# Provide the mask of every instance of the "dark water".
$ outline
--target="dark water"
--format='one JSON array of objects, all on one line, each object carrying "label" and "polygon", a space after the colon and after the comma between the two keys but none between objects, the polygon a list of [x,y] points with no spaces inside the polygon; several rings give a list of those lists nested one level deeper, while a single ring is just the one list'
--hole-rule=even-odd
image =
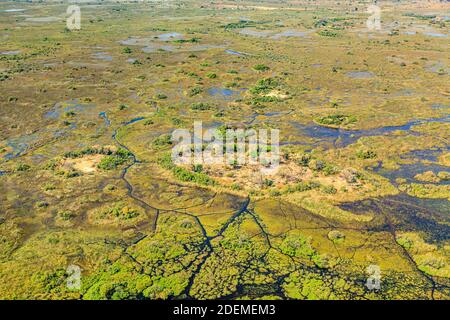
[{"label": "dark water", "polygon": [[[403,125],[393,126],[388,126],[364,130],[349,130],[337,128],[332,128],[314,124],[308,125],[301,124],[294,122],[290,122],[294,127],[300,131],[299,135],[321,140],[319,141],[331,143],[337,147],[344,147],[355,142],[361,137],[374,136],[378,136],[397,131],[410,131],[412,126],[434,122],[450,122],[450,114],[440,118],[434,118],[419,120],[413,120]],[[411,132],[411,134],[417,134],[419,133]]]},{"label": "dark water", "polygon": [[[65,135],[71,130],[77,128],[76,118],[72,119],[68,118],[70,124],[60,129],[51,129],[45,128],[37,132],[8,139],[7,144],[5,144],[13,150],[4,156],[4,160],[10,160],[18,157],[22,155],[34,144],[38,143],[45,135],[50,133],[53,137],[57,138]],[[75,117],[79,114],[92,113],[96,105],[90,104],[80,104],[75,100],[67,103],[67,106],[63,107],[61,103],[56,103],[51,110],[44,114],[44,118],[49,119],[60,119],[67,112],[75,112]]]},{"label": "dark water", "polygon": [[110,126],[111,124],[111,123],[106,113],[107,112],[101,112],[100,111],[99,116],[104,119],[106,126]]},{"label": "dark water", "polygon": [[450,239],[450,218],[449,214],[450,210],[450,202],[445,199],[421,199],[403,194],[397,195],[365,200],[349,203],[344,203],[338,207],[356,213],[364,213],[371,212],[375,214],[376,220],[378,219],[377,225],[370,227],[375,230],[389,230],[392,226],[397,231],[409,231],[424,232],[425,240],[438,242],[445,241]]},{"label": "dark water", "polygon": [[225,88],[220,88],[214,87],[207,90],[208,94],[215,97],[219,97],[223,99],[233,99],[238,97],[244,89],[237,90],[233,90]]},{"label": "dark water", "polygon": [[137,117],[135,118],[134,118],[128,121],[123,123],[123,125],[128,125],[139,121],[145,119],[145,117]]},{"label": "dark water", "polygon": [[53,137],[58,138],[63,136],[68,133],[68,131],[72,130],[76,128],[76,123],[71,123],[70,125],[64,128],[55,130],[45,129],[41,131],[32,134],[26,135],[21,136],[8,139],[8,141],[6,145],[12,149],[12,151],[4,156],[4,160],[10,160],[18,157],[23,155],[31,146],[40,142],[44,138],[45,134],[50,133]]},{"label": "dark water", "polygon": [[64,135],[69,131],[77,128],[77,116],[80,115],[87,115],[85,114],[92,115],[96,113],[94,113],[95,105],[93,104],[84,104],[80,103],[76,100],[70,101],[64,103],[68,104],[64,108],[62,103],[56,103],[53,108],[53,109],[44,114],[44,118],[49,119],[61,119],[65,113],[70,112],[76,113],[75,114],[74,118],[67,118],[70,124],[62,129],[58,129],[53,131],[53,137],[60,137]]},{"label": "dark water", "polygon": [[[433,182],[426,182],[417,180],[414,178],[417,174],[421,174],[428,171],[432,171],[436,174],[439,172],[446,172],[450,173],[450,168],[448,167],[436,164],[425,164],[421,162],[419,162],[412,164],[406,164],[400,165],[400,168],[395,170],[387,170],[382,168],[375,170],[375,172],[387,178],[394,184],[396,179],[399,178],[405,179],[407,183],[422,183],[433,184]],[[444,185],[449,185],[450,181],[446,180],[441,180],[440,182],[435,184]]]},{"label": "dark water", "polygon": [[10,160],[15,158],[21,155],[28,149],[31,144],[35,143],[40,140],[39,139],[40,137],[38,133],[33,133],[33,134],[16,137],[9,139],[6,145],[12,149],[12,151],[4,156],[5,161],[6,160]]},{"label": "dark water", "polygon": [[402,156],[402,159],[414,159],[431,161],[436,162],[441,154],[446,151],[450,151],[450,146],[448,146],[444,148],[438,148],[426,150],[415,150],[408,153]]},{"label": "dark water", "polygon": [[241,56],[246,55],[246,53],[244,53],[228,49],[224,51],[226,52],[226,53],[234,55]]},{"label": "dark water", "polygon": [[284,112],[267,112],[269,113],[264,113],[264,116],[270,117],[277,116],[285,114]]},{"label": "dark water", "polygon": [[[391,183],[396,184],[395,180],[399,178],[406,179],[406,183],[434,183],[432,182],[425,182],[417,180],[414,178],[417,174],[421,174],[428,171],[432,171],[436,174],[440,172],[445,172],[450,173],[450,168],[433,162],[436,162],[438,157],[444,152],[450,150],[449,145],[445,148],[430,150],[416,150],[406,154],[401,157],[403,159],[407,159],[417,161],[413,163],[401,164],[399,169],[391,170],[384,169],[381,165],[374,169],[375,172],[389,179]],[[435,184],[444,185],[450,185],[450,180],[442,180]],[[422,162],[427,161],[429,162]]]},{"label": "dark water", "polygon": [[72,101],[67,103],[68,104],[67,106],[63,108],[61,103],[56,103],[53,108],[53,109],[44,114],[44,118],[51,119],[57,119],[61,117],[64,113],[69,112],[80,113],[84,113],[90,111],[94,108],[95,108],[95,105],[91,104],[83,104],[79,103],[76,101]]}]

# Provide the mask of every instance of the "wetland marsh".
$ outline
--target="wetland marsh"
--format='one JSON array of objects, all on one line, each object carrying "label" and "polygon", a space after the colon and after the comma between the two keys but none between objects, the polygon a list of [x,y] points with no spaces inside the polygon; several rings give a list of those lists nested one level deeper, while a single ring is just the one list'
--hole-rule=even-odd
[{"label": "wetland marsh", "polygon": [[[80,31],[66,28],[66,4],[49,2],[35,3],[9,1],[0,3],[0,299],[450,299],[450,97],[449,4],[445,2],[382,2],[382,30],[367,30],[367,8],[371,1],[352,1],[339,5],[331,1],[204,2],[192,0],[167,2],[80,4],[82,18]],[[194,121],[202,121],[206,129],[277,129],[280,133],[280,166],[276,174],[266,176],[252,166],[229,163],[221,165],[175,165],[170,156],[174,143],[169,136],[176,129],[192,129]],[[68,265],[82,268],[81,286],[75,289],[67,287]],[[381,269],[381,288],[372,291],[367,285],[369,265]]]}]

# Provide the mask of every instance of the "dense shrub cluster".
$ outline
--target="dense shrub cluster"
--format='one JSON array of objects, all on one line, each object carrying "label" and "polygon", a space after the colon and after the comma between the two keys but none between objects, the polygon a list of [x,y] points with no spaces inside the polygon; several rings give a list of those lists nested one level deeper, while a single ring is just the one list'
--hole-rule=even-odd
[{"label": "dense shrub cluster", "polygon": [[279,83],[276,79],[272,78],[264,78],[266,79],[262,79],[257,82],[256,86],[250,89],[250,93],[255,94],[259,94],[263,93],[264,94],[268,93],[274,89],[279,85]]},{"label": "dense shrub cluster", "polygon": [[338,125],[354,123],[357,119],[353,116],[350,116],[342,114],[335,114],[333,115],[325,116],[317,119],[317,122],[324,125]]},{"label": "dense shrub cluster", "polygon": [[214,185],[217,183],[204,173],[200,172],[192,172],[184,168],[176,166],[172,161],[170,154],[166,154],[157,161],[163,168],[171,171],[177,179],[186,182],[193,182],[202,185]]},{"label": "dense shrub cluster", "polygon": [[122,148],[119,148],[114,154],[110,155],[107,156],[102,159],[98,165],[98,168],[105,170],[110,170],[114,169],[128,161],[128,159],[132,156],[131,152]]}]

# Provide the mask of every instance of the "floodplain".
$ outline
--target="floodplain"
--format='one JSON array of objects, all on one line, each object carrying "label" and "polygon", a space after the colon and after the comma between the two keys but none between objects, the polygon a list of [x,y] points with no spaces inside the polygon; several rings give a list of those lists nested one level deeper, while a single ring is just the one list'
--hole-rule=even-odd
[{"label": "floodplain", "polygon": [[[0,299],[444,299],[450,299],[450,100],[449,3],[382,2],[382,30],[367,30],[369,0],[338,5],[333,1],[241,2],[176,1],[171,2],[81,4],[82,22],[80,31],[66,29],[66,4],[50,3],[1,2],[0,12]],[[193,127],[194,120],[216,129],[279,129],[281,166],[274,176],[264,176],[255,167],[230,164],[219,166],[178,166],[169,158],[174,142],[169,138],[174,129]],[[68,265],[77,265],[83,270],[80,289],[67,288]],[[369,265],[381,269],[381,289],[373,290],[367,287]]]}]

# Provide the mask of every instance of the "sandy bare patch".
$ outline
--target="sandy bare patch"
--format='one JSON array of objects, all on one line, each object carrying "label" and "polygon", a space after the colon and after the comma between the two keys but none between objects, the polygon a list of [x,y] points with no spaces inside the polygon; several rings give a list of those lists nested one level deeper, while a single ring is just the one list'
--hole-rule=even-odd
[{"label": "sandy bare patch", "polygon": [[[351,168],[342,170],[333,174],[327,175],[319,171],[315,171],[308,167],[302,166],[298,164],[294,161],[281,159],[278,169],[273,172],[274,174],[264,173],[260,170],[264,167],[259,164],[252,165],[248,164],[235,167],[227,165],[203,165],[203,172],[223,185],[230,186],[236,184],[245,190],[258,189],[264,189],[267,185],[268,180],[270,180],[270,185],[280,190],[286,187],[294,186],[300,182],[316,182],[323,186],[332,186],[338,190],[346,189],[350,192],[362,187],[361,181],[357,181],[356,175]],[[190,166],[184,166],[188,171]]]},{"label": "sandy bare patch", "polygon": [[97,171],[98,170],[97,166],[100,162],[104,155],[96,154],[92,155],[89,155],[81,158],[71,159],[65,159],[63,163],[63,167],[67,167],[84,173],[93,173]]},{"label": "sandy bare patch", "polygon": [[272,91],[265,96],[272,97],[274,97],[280,99],[284,99],[282,100],[289,98],[289,96],[277,90],[274,90]]}]

